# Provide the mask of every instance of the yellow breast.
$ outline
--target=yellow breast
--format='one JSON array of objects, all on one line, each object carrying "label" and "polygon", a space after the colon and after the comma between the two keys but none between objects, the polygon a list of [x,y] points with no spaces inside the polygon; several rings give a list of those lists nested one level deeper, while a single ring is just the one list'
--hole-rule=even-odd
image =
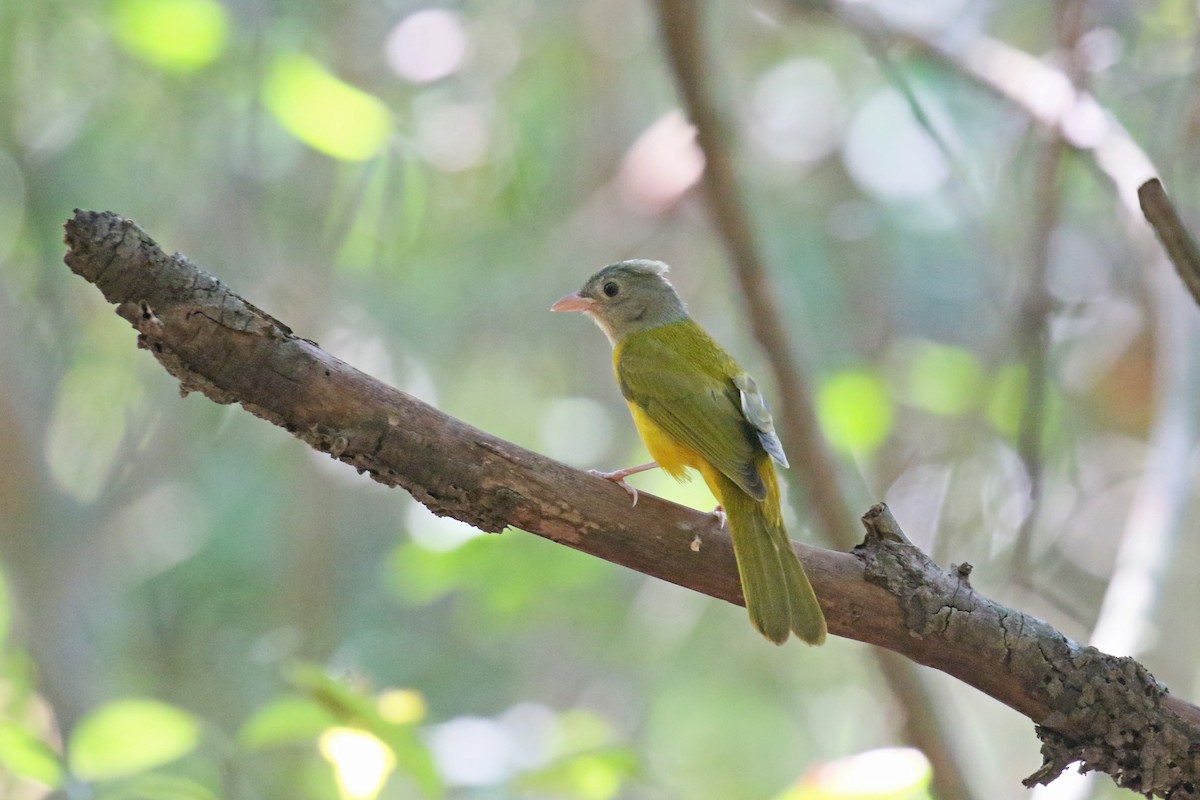
[{"label": "yellow breast", "polygon": [[652,458],[669,474],[678,479],[683,479],[687,467],[697,467],[700,459],[698,454],[674,440],[634,403],[628,403],[636,426]]}]

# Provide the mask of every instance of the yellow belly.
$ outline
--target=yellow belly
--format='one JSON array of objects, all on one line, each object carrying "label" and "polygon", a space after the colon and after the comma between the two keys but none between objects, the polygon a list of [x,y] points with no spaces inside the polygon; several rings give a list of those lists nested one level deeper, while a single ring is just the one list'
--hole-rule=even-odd
[{"label": "yellow belly", "polygon": [[697,470],[718,502],[728,508],[736,495],[759,507],[772,525],[782,525],[779,484],[774,468],[765,452],[759,454],[759,471],[767,487],[767,500],[761,504],[746,495],[699,454],[695,451],[681,444],[664,431],[644,412],[634,404],[628,403],[634,422],[651,456],[663,470],[677,480],[689,480],[688,467]]},{"label": "yellow belly", "polygon": [[637,429],[651,456],[665,472],[678,480],[688,479],[686,469],[690,467],[699,470],[713,488],[707,478],[706,469],[708,465],[698,453],[680,444],[664,431],[643,411],[636,404],[628,403]]}]

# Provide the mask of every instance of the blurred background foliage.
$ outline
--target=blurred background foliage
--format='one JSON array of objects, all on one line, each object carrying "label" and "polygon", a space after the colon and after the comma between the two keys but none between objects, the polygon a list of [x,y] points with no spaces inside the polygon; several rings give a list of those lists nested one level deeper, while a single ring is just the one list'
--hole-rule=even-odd
[{"label": "blurred background foliage", "polygon": [[[633,0],[289,3],[247,0],[0,0],[0,794],[6,798],[413,798],[927,798],[928,762],[900,744],[905,711],[887,694],[863,645],[838,638],[819,650],[766,647],[740,611],[515,531],[485,537],[374,484],[246,413],[179,392],[97,293],[62,266],[61,225],[75,207],[116,210],[341,358],[483,429],[581,467],[616,468],[645,456],[610,375],[608,346],[590,324],[546,310],[602,264],[633,255],[666,259],[695,316],[757,375],[768,374],[695,187],[704,167],[666,68],[653,7]],[[1146,151],[1182,208],[1200,209],[1197,4],[1178,0],[847,2],[883,26],[919,34],[881,43],[811,2],[706,3],[715,88],[782,310],[814,381],[819,415],[857,508],[885,497],[911,536],[942,563],[972,561],[974,585],[1085,640],[1096,636],[1106,608],[1147,610],[1108,624],[1177,695],[1200,696],[1199,537],[1174,534],[1193,526],[1195,314],[1112,174],[1090,151],[1067,148],[1053,172],[1040,168],[1048,137],[1017,109],[917,42],[1000,42],[1075,75]],[[1024,796],[1017,781],[1040,763],[1029,721],[945,676],[926,674],[966,772],[985,798]],[[712,502],[703,488],[647,473],[640,487],[704,509]],[[1059,17],[1076,4],[1083,20],[1064,50]],[[810,538],[802,496],[792,491],[792,532]],[[1030,297],[1046,330],[1028,346]],[[1023,87],[1054,111],[1054,84]],[[1042,434],[1032,449],[1019,444],[1031,417]],[[1114,796],[1106,780],[1081,791]]]}]

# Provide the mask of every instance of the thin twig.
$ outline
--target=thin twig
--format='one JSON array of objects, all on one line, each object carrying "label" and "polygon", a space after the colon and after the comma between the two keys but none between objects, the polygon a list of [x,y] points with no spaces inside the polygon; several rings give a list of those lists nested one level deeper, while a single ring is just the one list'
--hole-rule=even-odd
[{"label": "thin twig", "polygon": [[[1050,364],[1049,324],[1053,311],[1053,302],[1046,285],[1050,267],[1052,238],[1061,216],[1061,176],[1063,157],[1068,150],[1061,129],[1056,127],[1048,130],[1034,163],[1032,232],[1030,244],[1030,271],[1025,281],[1026,289],[1017,318],[1019,327],[1016,332],[1019,353],[1028,371],[1021,418],[1016,441],[1016,451],[1025,468],[1029,484],[1029,504],[1017,534],[1013,550],[1011,573],[1020,584],[1031,585],[1032,542],[1042,512],[1046,470],[1044,449]],[[1078,99],[1083,74],[1077,44],[1084,31],[1083,19],[1086,0],[1075,0],[1057,6],[1056,21],[1058,49],[1065,54],[1068,65],[1066,73],[1071,85],[1062,98],[1063,106],[1057,113],[1065,119]]]},{"label": "thin twig", "polygon": [[1196,302],[1200,305],[1200,249],[1158,179],[1153,177],[1138,188],[1138,198],[1143,214],[1154,230],[1181,278]]},{"label": "thin twig", "polygon": [[1027,377],[1016,443],[1016,452],[1024,467],[1029,484],[1029,504],[1017,533],[1013,551],[1011,573],[1022,583],[1029,584],[1033,535],[1040,517],[1044,493],[1045,463],[1043,450],[1046,414],[1046,396],[1049,383],[1049,321],[1052,311],[1052,303],[1046,287],[1051,235],[1059,217],[1060,195],[1059,173],[1064,147],[1061,138],[1052,134],[1052,139],[1043,144],[1036,162],[1034,202],[1034,228],[1030,250],[1032,268],[1027,279],[1027,288],[1018,314],[1017,349],[1026,368]]}]

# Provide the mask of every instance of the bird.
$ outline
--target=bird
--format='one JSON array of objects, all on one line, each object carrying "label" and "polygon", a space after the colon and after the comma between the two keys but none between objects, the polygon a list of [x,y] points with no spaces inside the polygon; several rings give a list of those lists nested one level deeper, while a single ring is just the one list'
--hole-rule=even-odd
[{"label": "bird", "polygon": [[637,491],[624,481],[629,475],[659,467],[677,480],[687,480],[689,468],[699,473],[720,504],[715,514],[730,530],[745,603],[752,624],[766,639],[781,645],[793,635],[812,645],[822,644],[827,632],[825,617],[807,576],[793,548],[782,517],[780,487],[775,465],[788,465],[766,401],[753,378],[691,318],[667,276],[670,267],[658,260],[633,259],[609,264],[590,277],[579,291],[563,297],[550,307],[555,312],[581,312],[593,320],[612,344],[615,378],[653,462],[620,470],[593,473],[622,485],[637,504]]}]

